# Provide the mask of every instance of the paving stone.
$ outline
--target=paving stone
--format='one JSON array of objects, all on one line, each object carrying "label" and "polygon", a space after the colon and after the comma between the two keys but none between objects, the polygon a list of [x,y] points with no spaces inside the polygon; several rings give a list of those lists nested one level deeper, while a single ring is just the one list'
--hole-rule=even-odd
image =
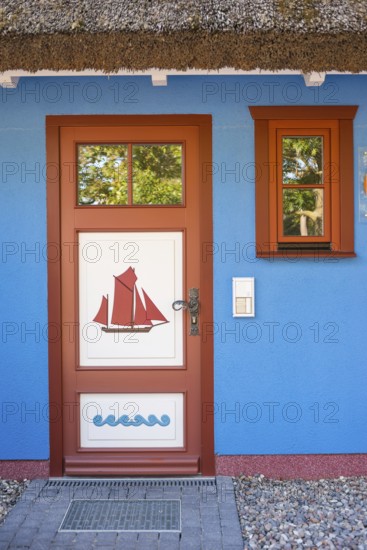
[{"label": "paving stone", "polygon": [[52,541],[55,537],[49,534],[43,534],[38,532],[33,541],[33,543],[38,542],[43,544],[43,543]]},{"label": "paving stone", "polygon": [[221,520],[222,523],[224,521],[235,520],[237,521],[238,516],[237,512],[235,515],[232,510],[223,510],[219,509],[219,513]]},{"label": "paving stone", "polygon": [[136,550],[138,549],[137,542],[130,542],[126,543],[126,542],[117,541],[114,547],[115,549],[116,550]]},{"label": "paving stone", "polygon": [[[192,519],[191,518],[189,519],[185,518],[184,520],[182,517],[182,522],[181,531],[183,527],[182,526],[184,525],[186,529],[197,528],[200,524],[197,519],[198,518]],[[201,530],[200,526],[199,529]]]},{"label": "paving stone", "polygon": [[196,496],[195,496],[186,495],[181,497],[182,506],[191,506],[199,504],[200,501],[198,497]]},{"label": "paving stone", "polygon": [[22,524],[22,528],[26,529],[35,528],[39,529],[40,525],[40,521],[36,519],[34,519],[30,514],[29,516],[25,518],[24,522]]},{"label": "paving stone", "polygon": [[4,520],[3,524],[1,525],[6,525],[10,527],[10,526],[14,528],[19,526],[25,519],[27,514],[19,513],[16,511],[16,507],[9,511],[9,513]]},{"label": "paving stone", "polygon": [[78,532],[80,533],[75,533],[76,537],[76,540],[77,544],[84,544],[95,541],[97,537],[97,533],[95,532]]},{"label": "paving stone", "polygon": [[10,543],[14,537],[14,532],[8,533],[4,533],[3,535],[0,531],[0,548],[6,548]]},{"label": "paving stone", "polygon": [[180,543],[180,550],[202,550],[202,543],[200,539],[198,540],[184,540],[186,541],[181,540]]},{"label": "paving stone", "polygon": [[242,536],[241,534],[239,537],[223,537],[222,540],[223,550],[242,550],[244,546]]},{"label": "paving stone", "polygon": [[76,533],[60,532],[59,532],[55,535],[55,539],[56,543],[60,544],[62,543],[69,544],[76,540]]},{"label": "paving stone", "polygon": [[139,542],[144,540],[148,542],[151,541],[153,542],[158,540],[159,536],[159,533],[155,532],[139,532],[138,534],[138,538]]},{"label": "paving stone", "polygon": [[31,528],[29,529],[22,529],[22,530],[17,532],[17,533],[12,541],[12,544],[17,544],[15,545],[23,546],[30,545],[30,544],[37,534],[39,529],[35,528]]},{"label": "paving stone", "polygon": [[48,518],[45,514],[44,512],[40,511],[36,508],[34,508],[31,514],[27,517],[25,521],[29,520],[36,523],[41,527]]},{"label": "paving stone", "polygon": [[164,492],[165,498],[180,498],[183,494],[179,488],[175,487],[164,487]]},{"label": "paving stone", "polygon": [[115,532],[98,532],[96,538],[96,544],[100,544],[102,542],[107,545],[109,544],[114,545],[117,539],[117,533]]},{"label": "paving stone", "polygon": [[138,540],[138,534],[136,533],[118,533],[116,541],[116,546],[124,548],[123,544],[127,547],[135,548],[137,544]]},{"label": "paving stone", "polygon": [[135,493],[128,493],[127,498],[129,500],[146,500],[146,493],[144,492],[139,491]]},{"label": "paving stone", "polygon": [[179,541],[181,537],[180,533],[175,533],[163,532],[159,534],[159,541],[170,541],[174,542],[175,541]]},{"label": "paving stone", "polygon": [[58,531],[58,529],[52,526],[51,528],[46,522],[46,524],[41,526],[38,532],[37,536],[46,539],[46,538],[53,539],[56,535]]},{"label": "paving stone", "polygon": [[139,550],[139,547],[136,545],[138,544],[137,541],[133,542],[127,542],[117,541],[114,547],[115,550]]},{"label": "paving stone", "polygon": [[160,549],[158,550],[178,550],[180,549],[180,545],[179,541],[175,541],[177,542],[159,542],[158,548]]},{"label": "paving stone", "polygon": [[221,529],[215,528],[214,527],[210,530],[203,530],[202,534],[202,538],[205,540],[214,541],[222,538],[222,534],[220,530]]},{"label": "paving stone", "polygon": [[200,530],[200,534],[193,533],[187,532],[183,532],[180,541],[182,547],[184,543],[191,544],[199,541],[200,543],[201,539],[202,532]]},{"label": "paving stone", "polygon": [[[4,532],[6,521],[0,528],[0,549],[11,542],[13,534],[18,530],[18,541],[30,544],[29,537],[34,536],[30,550],[68,550],[69,546],[75,550],[198,550],[209,549],[242,550],[243,546],[231,478],[224,478],[223,483],[218,488],[210,486],[206,487],[184,486],[161,487],[149,486],[145,488],[141,486],[132,487],[127,485],[123,487],[94,486],[74,488],[69,486],[44,488],[44,482],[31,485],[24,494],[24,503],[19,502],[15,508],[7,518],[10,522]],[[85,500],[104,499],[114,500],[129,499],[181,499],[181,507],[182,533],[156,533],[142,532],[138,533],[96,532],[58,532],[59,526],[73,497]]]},{"label": "paving stone", "polygon": [[217,508],[208,508],[204,509],[200,509],[200,518],[205,521],[210,520],[212,520],[219,523],[220,521],[220,516],[219,512]]},{"label": "paving stone", "polygon": [[185,524],[182,526],[181,537],[182,538],[196,538],[200,539],[201,535],[203,531],[202,531],[201,527],[191,527]]},{"label": "paving stone", "polygon": [[146,491],[146,498],[150,498],[155,499],[153,498],[159,499],[163,499],[164,497],[164,493],[163,488],[157,488],[153,489],[150,489]]},{"label": "paving stone", "polygon": [[181,517],[181,521],[186,524],[187,522],[190,524],[196,525],[200,525],[200,515],[199,513],[194,511],[195,510],[187,510],[189,511],[182,510]]},{"label": "paving stone", "polygon": [[202,544],[202,550],[222,550],[223,548],[222,544],[221,542],[207,541],[204,537]]},{"label": "paving stone", "polygon": [[50,546],[51,542],[47,542],[33,541],[31,546],[30,549],[31,550],[50,550]]}]

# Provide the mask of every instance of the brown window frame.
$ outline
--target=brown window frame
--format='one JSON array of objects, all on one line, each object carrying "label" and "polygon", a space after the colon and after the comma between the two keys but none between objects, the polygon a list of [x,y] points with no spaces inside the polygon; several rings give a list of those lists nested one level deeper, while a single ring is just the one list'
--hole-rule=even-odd
[{"label": "brown window frame", "polygon": [[[354,185],[353,162],[353,122],[358,106],[285,106],[263,107],[248,107],[255,124],[256,200],[256,253],[257,257],[323,257],[355,257],[354,246]],[[327,191],[325,203],[325,232],[323,237],[282,236],[280,229],[281,212],[279,193],[283,186],[280,141],[281,135],[328,135],[330,139],[327,148],[326,160],[324,164]]]}]

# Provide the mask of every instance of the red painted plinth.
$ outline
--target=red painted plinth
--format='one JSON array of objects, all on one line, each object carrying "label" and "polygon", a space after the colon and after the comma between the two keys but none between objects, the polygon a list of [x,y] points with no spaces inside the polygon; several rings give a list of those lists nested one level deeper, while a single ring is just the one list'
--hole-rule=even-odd
[{"label": "red painted plinth", "polygon": [[45,478],[49,477],[49,460],[6,460],[4,461],[0,461],[0,478],[5,479],[14,479],[19,480],[26,479]]},{"label": "red painted plinth", "polygon": [[332,455],[228,455],[216,456],[216,475],[223,475],[236,476],[242,474],[250,476],[257,474],[262,474],[269,478],[280,479],[291,479],[300,478],[308,480],[327,478],[334,478],[342,476],[346,477],[367,475],[367,454],[334,454]]},{"label": "red painted plinth", "polygon": [[[292,479],[299,478],[309,480],[313,479],[360,476],[367,476],[367,454],[335,454],[331,455],[226,455],[216,456],[216,474],[234,476],[242,474],[250,476],[258,474],[262,474],[269,478],[280,479]],[[41,461],[15,460],[0,461],[0,478],[7,479],[26,479],[45,478],[49,477],[49,461],[45,460]]]}]

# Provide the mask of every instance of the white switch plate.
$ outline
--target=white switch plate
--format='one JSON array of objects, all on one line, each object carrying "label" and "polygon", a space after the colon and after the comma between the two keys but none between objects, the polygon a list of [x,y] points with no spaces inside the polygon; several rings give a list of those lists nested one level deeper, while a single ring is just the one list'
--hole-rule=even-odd
[{"label": "white switch plate", "polygon": [[232,280],[233,312],[233,317],[255,317],[255,281],[254,277],[233,277]]}]

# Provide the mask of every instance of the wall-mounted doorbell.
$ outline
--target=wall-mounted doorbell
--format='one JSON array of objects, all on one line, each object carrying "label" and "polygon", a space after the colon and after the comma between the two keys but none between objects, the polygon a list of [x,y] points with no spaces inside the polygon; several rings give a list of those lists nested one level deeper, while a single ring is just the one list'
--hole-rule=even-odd
[{"label": "wall-mounted doorbell", "polygon": [[233,309],[233,317],[255,317],[255,281],[254,277],[235,277],[232,279]]}]

